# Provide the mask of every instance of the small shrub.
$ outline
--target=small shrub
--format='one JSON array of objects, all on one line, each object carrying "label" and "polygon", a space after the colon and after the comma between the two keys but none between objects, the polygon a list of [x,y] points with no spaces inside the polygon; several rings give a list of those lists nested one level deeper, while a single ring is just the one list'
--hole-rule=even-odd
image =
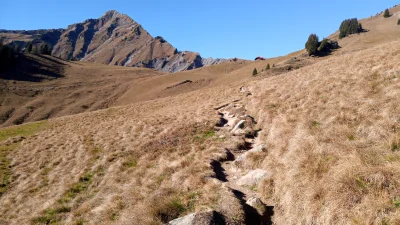
[{"label": "small shrub", "polygon": [[258,73],[257,69],[255,67],[252,73],[253,76],[257,75]]},{"label": "small shrub", "polygon": [[383,17],[386,18],[390,17],[390,13],[388,9],[386,9],[383,14]]},{"label": "small shrub", "polygon": [[398,19],[397,25],[400,25],[400,19]]},{"label": "small shrub", "polygon": [[271,69],[270,68],[270,64],[267,64],[266,69],[267,70]]}]

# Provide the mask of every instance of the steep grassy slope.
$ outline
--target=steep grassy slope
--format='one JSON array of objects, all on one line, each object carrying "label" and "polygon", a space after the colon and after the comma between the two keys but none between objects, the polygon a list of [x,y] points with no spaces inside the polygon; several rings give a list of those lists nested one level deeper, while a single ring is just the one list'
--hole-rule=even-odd
[{"label": "steep grassy slope", "polygon": [[269,201],[276,202],[275,220],[276,224],[296,224],[300,222],[304,224],[396,224],[400,223],[399,204],[400,193],[399,182],[400,154],[398,144],[400,140],[399,99],[400,54],[399,41],[395,41],[366,50],[334,57],[327,60],[285,75],[263,80],[251,85],[254,96],[249,106],[262,125],[261,138],[267,146],[268,154],[263,161],[262,167],[273,172],[272,182],[268,182],[261,189]]}]

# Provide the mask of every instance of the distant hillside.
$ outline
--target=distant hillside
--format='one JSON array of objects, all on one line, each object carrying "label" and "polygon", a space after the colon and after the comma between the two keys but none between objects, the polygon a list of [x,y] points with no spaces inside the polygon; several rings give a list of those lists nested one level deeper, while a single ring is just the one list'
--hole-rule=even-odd
[{"label": "distant hillside", "polygon": [[228,61],[223,59],[218,59],[202,58],[199,53],[184,51],[179,51],[160,36],[152,37],[143,27],[128,16],[113,10],[107,12],[98,19],[88,19],[81,23],[77,23],[69,26],[65,29],[38,30],[26,31],[14,31],[0,30],[0,39],[6,44],[17,46],[22,50],[28,42],[32,42],[35,47],[43,43],[49,43],[52,47],[52,55],[65,60],[87,61],[111,65],[115,65],[131,67],[142,67],[154,69],[167,72],[175,72],[193,69]]}]

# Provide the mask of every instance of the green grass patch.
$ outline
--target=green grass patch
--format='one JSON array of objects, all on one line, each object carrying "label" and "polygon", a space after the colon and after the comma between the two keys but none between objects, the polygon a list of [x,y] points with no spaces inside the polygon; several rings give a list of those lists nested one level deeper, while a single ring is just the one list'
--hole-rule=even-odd
[{"label": "green grass patch", "polygon": [[394,152],[400,151],[400,147],[398,143],[392,143],[391,146],[391,150]]},{"label": "green grass patch", "polygon": [[134,167],[138,166],[137,165],[137,160],[135,159],[132,159],[128,160],[122,163],[123,167],[129,168]]},{"label": "green grass patch", "polygon": [[64,206],[61,206],[57,208],[52,208],[45,210],[42,216],[35,218],[32,220],[32,224],[49,224],[54,225],[61,221],[61,214],[70,212],[72,210],[68,207]]},{"label": "green grass patch", "polygon": [[201,133],[196,135],[195,138],[198,141],[202,142],[206,140],[207,139],[211,138],[215,135],[215,131],[213,130],[209,130],[207,131],[201,132]]},{"label": "green grass patch", "polygon": [[353,135],[349,135],[348,137],[349,141],[353,141],[357,138]]},{"label": "green grass patch", "polygon": [[5,128],[0,130],[0,141],[6,140],[7,139],[11,137],[20,136],[24,136],[24,137],[32,135],[45,128],[48,123],[47,121],[40,121],[40,122],[24,124],[25,125],[16,126]]},{"label": "green grass patch", "polygon": [[361,177],[355,177],[356,185],[358,190],[363,191],[367,189],[368,187],[367,183],[364,181],[363,180]]},{"label": "green grass patch", "polygon": [[61,199],[57,200],[60,204],[67,203],[74,199],[78,194],[87,190],[92,181],[92,177],[93,177],[92,173],[88,173],[86,174],[80,178],[78,182],[73,184],[71,188],[68,190],[66,192]]},{"label": "green grass patch", "polygon": [[400,201],[396,200],[393,200],[393,204],[394,204],[396,208],[400,208]]}]

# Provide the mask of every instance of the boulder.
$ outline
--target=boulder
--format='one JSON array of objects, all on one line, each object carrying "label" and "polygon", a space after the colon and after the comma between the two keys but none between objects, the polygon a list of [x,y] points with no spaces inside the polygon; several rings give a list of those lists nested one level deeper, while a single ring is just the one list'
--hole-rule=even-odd
[{"label": "boulder", "polygon": [[271,176],[270,175],[266,170],[259,169],[258,169],[250,171],[248,174],[247,174],[239,179],[237,182],[238,185],[243,186],[251,186],[258,185],[258,183],[267,178]]},{"label": "boulder", "polygon": [[170,225],[190,225],[194,224],[194,220],[196,215],[197,214],[194,213],[190,214],[186,216],[178,218],[173,220],[168,223]]},{"label": "boulder", "polygon": [[241,162],[245,160],[247,156],[251,153],[255,153],[262,152],[265,150],[265,146],[264,145],[260,145],[256,147],[255,147],[239,156],[238,156],[234,162],[234,164],[240,163]]},{"label": "boulder", "polygon": [[256,197],[253,197],[249,199],[246,202],[246,204],[252,207],[257,210],[257,211],[260,215],[264,215],[266,210],[266,206],[264,204],[260,199]]},{"label": "boulder", "polygon": [[214,211],[205,211],[207,212],[202,212],[194,213],[175,219],[169,222],[168,225],[213,225],[224,224],[225,218],[221,215],[218,213]]}]

